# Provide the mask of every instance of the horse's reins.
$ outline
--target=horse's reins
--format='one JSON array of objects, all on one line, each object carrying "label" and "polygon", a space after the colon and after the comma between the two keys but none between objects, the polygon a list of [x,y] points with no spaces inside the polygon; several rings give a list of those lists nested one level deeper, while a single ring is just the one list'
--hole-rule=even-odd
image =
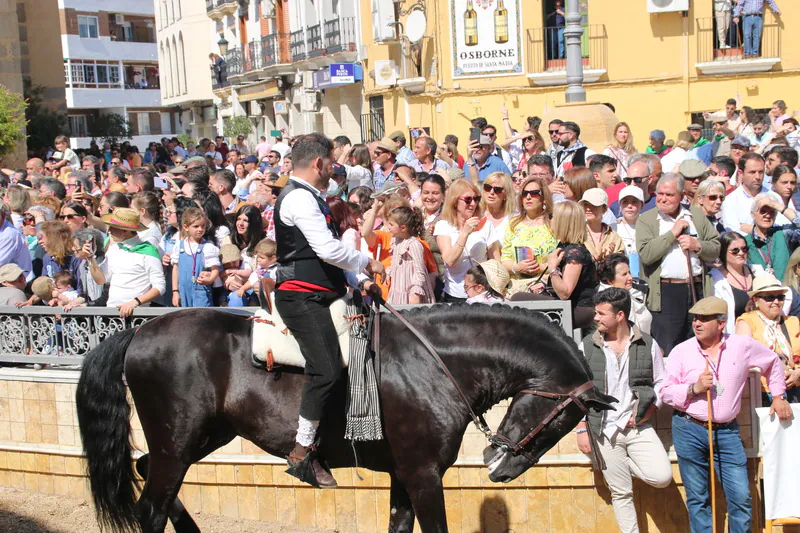
[{"label": "horse's reins", "polygon": [[[523,389],[516,394],[529,394],[555,400],[561,400],[539,424],[517,443],[502,434],[492,432],[482,415],[476,413],[455,379],[433,346],[417,329],[390,304],[381,298],[379,303],[375,299],[376,305],[382,305],[408,329],[424,346],[453,385],[460,398],[468,410],[473,423],[491,443],[505,449],[514,455],[522,455],[534,464],[539,462],[524,450],[525,446],[567,407],[570,403],[574,403],[588,416],[589,410],[577,396],[595,387],[594,381],[590,380],[565,394]],[[596,449],[594,438],[590,436],[590,442],[594,451],[593,460],[597,461],[600,469],[604,469],[604,463],[601,456]],[[376,322],[379,323],[379,319],[376,315]],[[379,315],[377,308],[375,313]]]}]

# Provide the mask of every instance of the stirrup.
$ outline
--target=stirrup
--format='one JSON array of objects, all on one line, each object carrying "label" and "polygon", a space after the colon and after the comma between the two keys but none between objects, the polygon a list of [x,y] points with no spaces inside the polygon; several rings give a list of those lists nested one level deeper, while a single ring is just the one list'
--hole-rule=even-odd
[{"label": "stirrup", "polygon": [[[291,452],[288,459],[288,466],[286,473],[316,488],[335,488],[337,485],[327,465],[318,460],[318,453],[315,447],[311,447],[303,459],[299,460]],[[333,479],[333,485],[321,486],[318,480],[314,467],[314,461]]]}]

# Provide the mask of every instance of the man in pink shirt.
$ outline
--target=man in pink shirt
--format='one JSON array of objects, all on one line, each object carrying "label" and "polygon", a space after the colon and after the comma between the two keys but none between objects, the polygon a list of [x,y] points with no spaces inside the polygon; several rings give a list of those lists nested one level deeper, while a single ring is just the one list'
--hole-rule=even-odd
[{"label": "man in pink shirt", "polygon": [[675,409],[672,420],[672,436],[685,489],[692,533],[705,533],[712,530],[709,489],[708,408],[706,391],[711,390],[713,432],[714,436],[717,474],[721,480],[728,506],[729,532],[734,533],[749,533],[752,513],[745,454],[736,419],[741,407],[741,398],[747,383],[750,367],[758,367],[767,378],[773,397],[770,414],[776,413],[782,421],[790,419],[793,414],[784,394],[785,386],[782,366],[776,354],[748,336],[723,334],[727,315],[727,303],[722,299],[712,296],[699,301],[688,312],[693,315],[692,327],[695,337],[676,346],[671,352],[666,364],[666,373],[658,392],[660,398]]}]

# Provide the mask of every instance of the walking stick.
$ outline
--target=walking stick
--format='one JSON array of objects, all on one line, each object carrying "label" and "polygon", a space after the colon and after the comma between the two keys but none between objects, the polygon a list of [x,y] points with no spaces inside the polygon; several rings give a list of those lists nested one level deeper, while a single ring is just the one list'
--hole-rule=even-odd
[{"label": "walking stick", "polygon": [[689,283],[691,290],[692,301],[695,305],[697,302],[697,298],[696,289],[694,284],[694,280],[692,274],[692,266],[690,257],[690,253],[687,249],[685,252],[687,261],[688,274],[689,278]]},{"label": "walking stick", "polygon": [[[712,533],[716,533],[716,514],[715,491],[715,479],[714,456],[712,422],[712,410],[711,389],[707,389],[708,418],[708,436],[709,446],[710,468],[711,501],[712,515]],[[709,365],[708,360],[706,360],[706,371],[708,371]]]}]

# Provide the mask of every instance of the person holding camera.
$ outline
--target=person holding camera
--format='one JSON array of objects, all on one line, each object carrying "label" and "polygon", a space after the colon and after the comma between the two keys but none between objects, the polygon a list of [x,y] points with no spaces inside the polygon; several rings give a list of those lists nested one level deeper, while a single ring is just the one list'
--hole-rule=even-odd
[{"label": "person holding camera", "polygon": [[691,337],[691,321],[688,310],[696,301],[713,294],[713,283],[705,265],[714,262],[718,256],[720,248],[719,234],[700,209],[694,206],[687,208],[680,203],[684,192],[684,179],[680,174],[668,173],[659,178],[656,191],[656,208],[642,214],[636,225],[636,239],[641,265],[641,277],[647,280],[649,287],[647,306],[653,316],[651,333],[667,355],[674,346]]}]

